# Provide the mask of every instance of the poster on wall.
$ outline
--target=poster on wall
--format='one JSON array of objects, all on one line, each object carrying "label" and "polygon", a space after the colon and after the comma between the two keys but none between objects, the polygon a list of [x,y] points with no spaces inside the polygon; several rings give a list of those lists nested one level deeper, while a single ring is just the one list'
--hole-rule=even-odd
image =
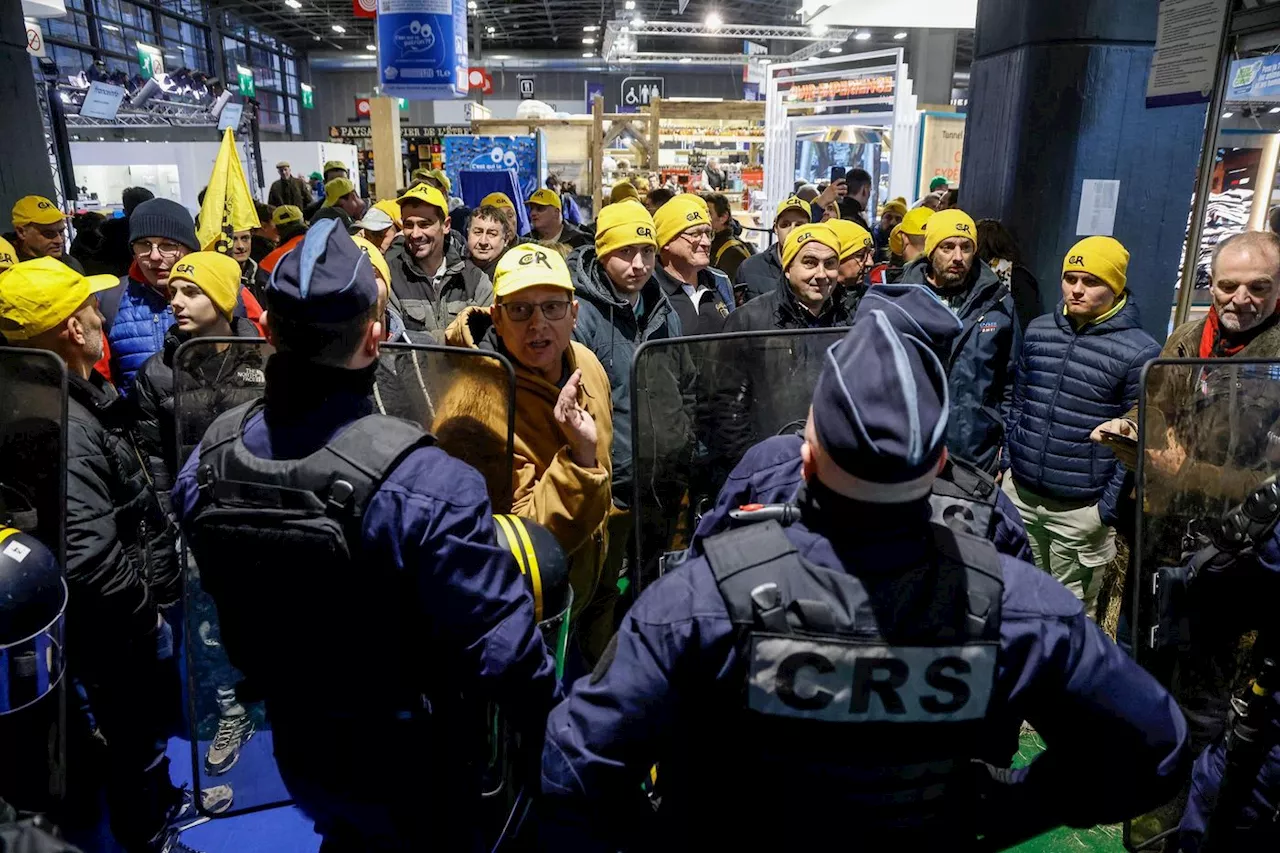
[{"label": "poster on wall", "polygon": [[540,161],[537,139],[525,136],[517,137],[504,136],[488,137],[466,136],[446,136],[443,140],[443,150],[446,173],[454,185],[456,195],[460,184],[459,173],[463,170],[492,171],[516,170],[522,198],[527,198],[541,185],[539,173]]},{"label": "poster on wall", "polygon": [[379,0],[377,21],[379,78],[384,94],[418,100],[434,100],[465,97],[468,89],[468,56],[466,6],[465,0]]},{"label": "poster on wall", "polygon": [[965,133],[965,117],[956,115],[925,113],[920,121],[920,157],[917,178],[916,199],[928,194],[931,181],[940,176],[945,178],[951,187],[959,186]]},{"label": "poster on wall", "polygon": [[1230,103],[1252,102],[1259,103],[1271,103],[1280,102],[1280,56],[1272,55],[1236,60],[1231,63],[1228,79],[1226,100]]},{"label": "poster on wall", "polygon": [[1227,20],[1228,0],[1160,0],[1156,41],[1149,72],[1145,106],[1150,108],[1209,102],[1218,65],[1222,32]]}]

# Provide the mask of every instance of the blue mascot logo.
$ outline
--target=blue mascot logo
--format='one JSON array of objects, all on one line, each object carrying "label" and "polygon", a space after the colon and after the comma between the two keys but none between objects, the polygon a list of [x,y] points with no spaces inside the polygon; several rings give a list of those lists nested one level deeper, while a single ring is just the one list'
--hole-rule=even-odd
[{"label": "blue mascot logo", "polygon": [[429,23],[414,20],[407,26],[398,28],[395,33],[394,40],[400,56],[407,57],[417,54],[424,54],[431,50],[436,44],[436,39]]}]

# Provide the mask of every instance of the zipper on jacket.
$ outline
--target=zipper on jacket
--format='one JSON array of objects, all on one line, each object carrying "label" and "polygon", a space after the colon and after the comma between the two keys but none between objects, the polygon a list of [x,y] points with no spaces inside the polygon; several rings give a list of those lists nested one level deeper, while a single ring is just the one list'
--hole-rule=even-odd
[{"label": "zipper on jacket", "polygon": [[1043,438],[1038,465],[1038,479],[1043,480],[1045,465],[1045,459],[1047,455],[1047,445],[1050,438],[1053,422],[1054,424],[1053,413],[1056,409],[1056,404],[1065,374],[1065,370],[1075,346],[1080,337],[1078,333],[1072,335],[1068,349],[1061,362],[1061,368],[1058,373],[1053,393],[1050,402],[1045,434]]}]

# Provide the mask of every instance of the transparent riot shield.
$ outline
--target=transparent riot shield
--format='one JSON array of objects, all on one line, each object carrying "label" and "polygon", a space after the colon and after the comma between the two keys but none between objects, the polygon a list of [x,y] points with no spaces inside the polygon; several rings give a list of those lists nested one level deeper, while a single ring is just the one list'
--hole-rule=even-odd
[{"label": "transparent riot shield", "polygon": [[841,328],[690,337],[648,342],[638,349],[632,367],[632,443],[636,517],[635,584],[641,589],[659,576],[662,555],[685,548],[703,510],[712,503],[731,470],[751,446],[774,435],[802,429],[827,349],[849,331]]},{"label": "transparent riot shield", "polygon": [[20,809],[47,812],[57,806],[65,795],[65,617],[68,590],[64,581],[67,459],[67,374],[63,360],[48,352],[0,347],[0,798]]},{"label": "transparent riot shield", "polygon": [[[252,684],[247,684],[223,645],[217,605],[201,584],[200,568],[189,558],[185,592],[188,705],[198,801],[211,810],[213,802],[231,800],[231,806],[213,816],[222,817],[288,804],[291,799],[274,756],[272,721]],[[415,422],[434,434],[441,449],[472,464],[484,475],[494,507],[511,506],[515,377],[510,364],[498,354],[434,346],[390,344],[383,347],[370,400],[373,411]],[[261,339],[198,339],[185,343],[174,356],[174,427],[170,432],[176,472],[200,442],[208,428],[221,413],[262,396],[270,347]],[[482,745],[491,735],[486,710],[479,704],[457,717]],[[358,702],[334,683],[335,701]]]},{"label": "transparent riot shield", "polygon": [[[1258,622],[1252,601],[1259,597],[1247,571],[1194,572],[1192,556],[1211,543],[1222,543],[1222,520],[1280,472],[1280,361],[1210,360],[1156,360],[1147,366],[1142,383],[1136,494],[1139,517],[1134,557],[1127,585],[1132,595],[1132,640],[1135,657],[1173,692],[1187,716],[1192,751],[1197,754],[1224,729],[1231,700],[1256,672],[1252,652]],[[1178,825],[1186,793],[1175,802],[1134,822],[1129,842],[1136,847],[1155,834]]]}]

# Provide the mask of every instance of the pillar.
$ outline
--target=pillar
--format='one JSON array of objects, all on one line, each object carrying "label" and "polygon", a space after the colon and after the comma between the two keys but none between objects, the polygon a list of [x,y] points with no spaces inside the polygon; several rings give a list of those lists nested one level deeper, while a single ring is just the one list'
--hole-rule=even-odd
[{"label": "pillar", "polygon": [[1166,338],[1194,183],[1205,116],[1205,105],[1146,109],[1145,94],[1156,29],[1158,0],[1059,0],[1053,3],[1027,3],[1022,0],[979,0],[960,197],[961,205],[976,218],[999,218],[1018,239],[1024,262],[1039,280],[1042,304],[1047,312],[1060,300],[1061,262],[1075,240],[1083,179],[1120,180],[1114,235],[1132,254],[1127,277],[1145,329],[1158,340]]},{"label": "pillar", "polygon": [[918,29],[910,31],[908,60],[910,76],[913,83],[913,90],[922,108],[937,107],[949,108],[952,95],[957,35],[956,30],[942,29]]},{"label": "pillar", "polygon": [[0,3],[0,104],[5,104],[5,123],[4,144],[0,148],[0,231],[10,231],[10,212],[17,199],[30,194],[36,194],[51,198],[55,197],[54,183],[35,89],[36,83],[32,67],[32,59],[26,52],[25,28],[21,3]]},{"label": "pillar", "polygon": [[392,97],[378,96],[371,98],[371,117],[372,145],[375,173],[375,186],[370,192],[371,197],[377,200],[394,198],[402,179],[403,168],[398,100]]}]

